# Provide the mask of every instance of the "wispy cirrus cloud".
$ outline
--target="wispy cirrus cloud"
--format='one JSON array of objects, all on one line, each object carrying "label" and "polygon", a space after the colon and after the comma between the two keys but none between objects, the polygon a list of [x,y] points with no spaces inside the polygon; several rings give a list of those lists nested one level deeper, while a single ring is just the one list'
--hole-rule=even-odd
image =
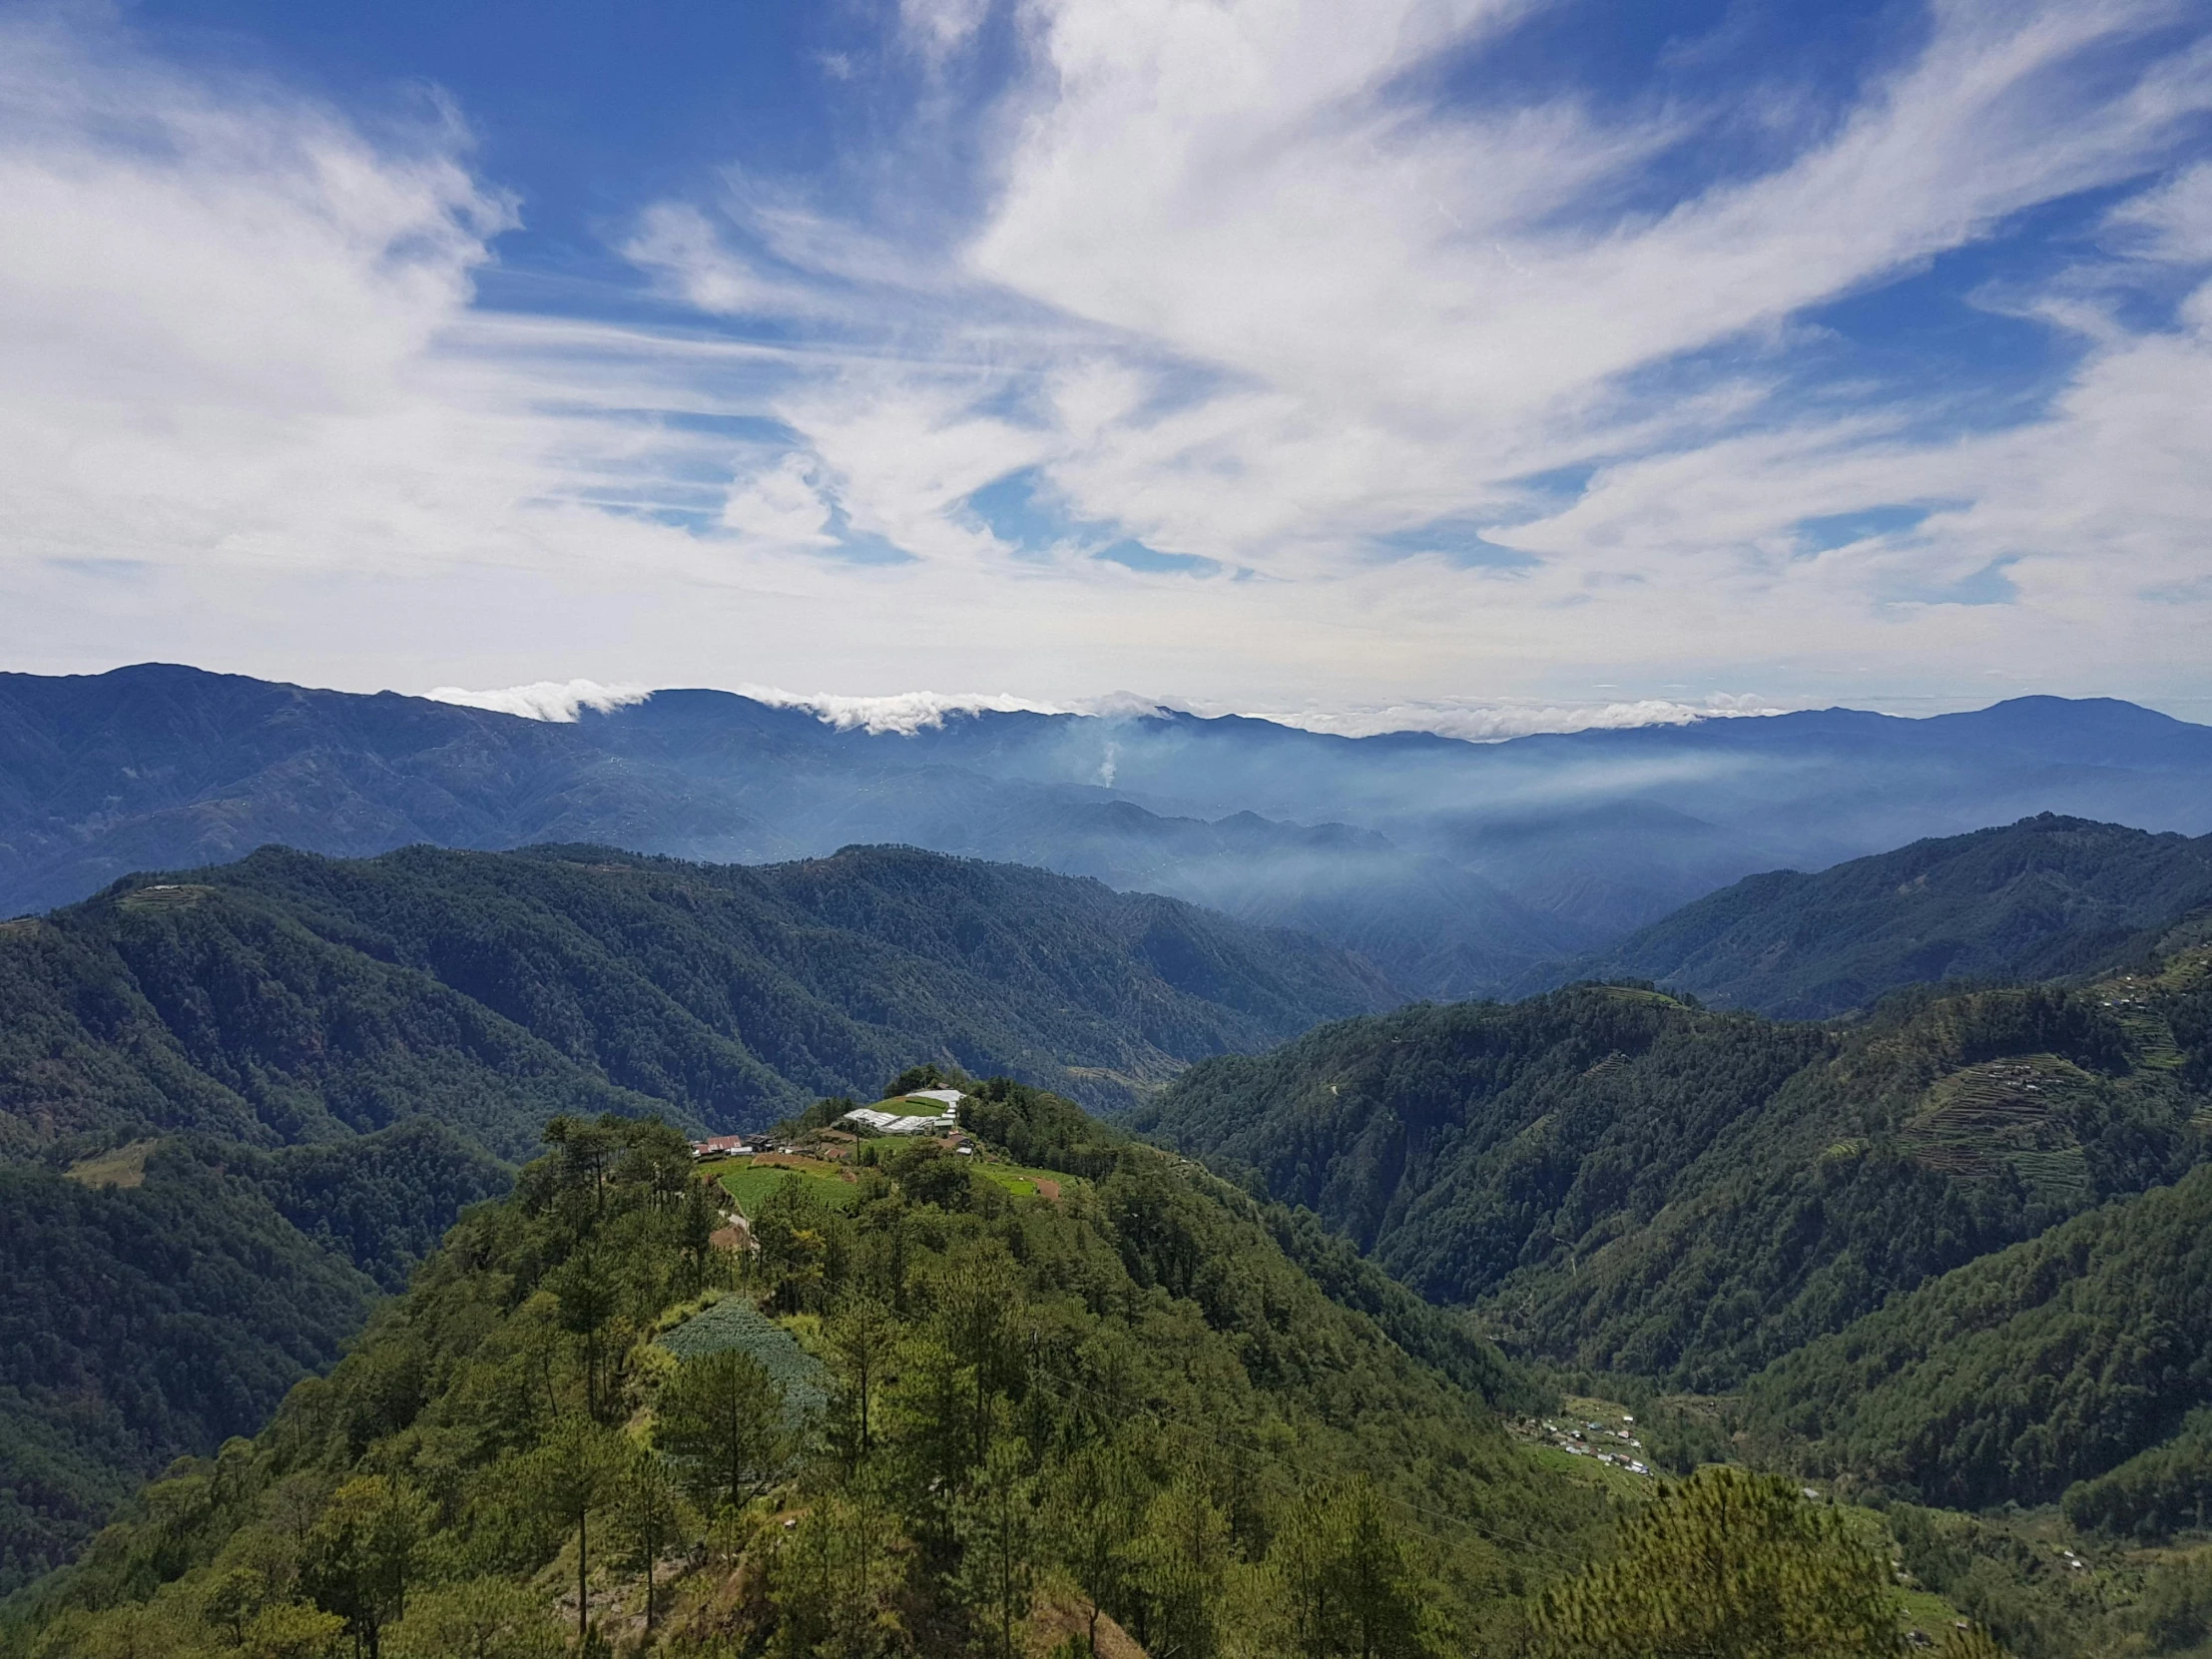
[{"label": "wispy cirrus cloud", "polygon": [[[1528,555],[1513,585],[1463,578],[1457,606],[1477,639],[1500,614],[1523,631],[1545,607],[1600,607],[1575,621],[1591,660],[1641,653],[1639,619],[1739,610],[1750,626],[1701,634],[1729,659],[1775,622],[1813,623],[1862,652],[2001,558],[2034,617],[2006,622],[2049,638],[2092,618],[2054,568],[2124,555],[2161,581],[2203,556],[2194,538],[2137,514],[2145,486],[2191,513],[2203,425],[2161,397],[2160,378],[2188,372],[2200,347],[2182,330],[2105,329],[2034,419],[1994,433],[1925,397],[1852,382],[1851,365],[1808,388],[1802,360],[1834,349],[1806,313],[1999,237],[2020,213],[2088,191],[2133,187],[2201,139],[2212,86],[2204,42],[2173,37],[2185,14],[2166,5],[1936,6],[1924,42],[1777,166],[1687,184],[1664,206],[1623,209],[1636,179],[1718,115],[1681,106],[1609,117],[1569,97],[1497,108],[1410,99],[1404,83],[1438,54],[1469,52],[1526,16],[1521,6],[1370,7],[1348,28],[1340,9],[1276,4],[1102,8],[1070,0],[1034,9],[1033,82],[1015,91],[998,195],[957,256],[979,322],[934,330],[925,362],[840,369],[779,405],[824,462],[853,518],[943,555],[984,551],[941,528],[973,474],[1029,469],[1073,521],[1112,525],[1151,548],[1294,581],[1437,598],[1436,572],[1375,569],[1425,524],[1495,525],[1487,540]],[[1806,519],[1918,502],[1943,503],[1906,535],[1868,535],[1803,556],[1794,527]],[[1528,494],[1527,480],[1578,468],[1582,490],[1559,511]],[[1007,330],[1003,318],[1025,304],[1066,320],[1063,336]],[[2128,463],[2126,427],[2162,421],[2179,437]],[[1643,589],[1608,627],[1605,589]],[[1016,424],[975,414],[993,398],[1021,410]],[[2042,315],[2077,332],[2107,310]],[[2152,195],[2111,222],[2150,224]],[[2187,258],[2172,239],[2136,257]],[[2127,522],[2096,525],[2099,497]],[[2092,244],[2073,263],[2111,266]]]}]

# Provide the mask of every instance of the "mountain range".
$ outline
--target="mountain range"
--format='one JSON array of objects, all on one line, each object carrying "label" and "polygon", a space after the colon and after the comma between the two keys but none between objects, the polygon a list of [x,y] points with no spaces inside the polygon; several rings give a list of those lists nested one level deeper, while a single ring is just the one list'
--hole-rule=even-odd
[{"label": "mountain range", "polygon": [[478,849],[585,840],[696,859],[769,862],[883,841],[1043,867],[1188,899],[1261,924],[1295,926],[1367,955],[1409,995],[1463,996],[1569,977],[1573,963],[1702,895],[1761,870],[1811,868],[2046,812],[2198,835],[2212,830],[2212,731],[2120,702],[2027,698],[1974,713],[1914,720],[1843,710],[1472,743],[1417,732],[1349,739],[1236,716],[1210,720],[1166,710],[1107,716],[953,712],[908,730],[872,730],[723,692],[677,690],[559,724],[400,696],[316,691],[170,666],[144,665],[89,677],[0,676],[0,910],[35,910],[82,897],[125,872],[233,859],[271,841],[334,855],[366,856],[416,841]]},{"label": "mountain range", "polygon": [[[2193,1579],[2138,1561],[2097,1606],[2052,1587],[2005,1503],[2053,1503],[2080,1537],[2171,1539],[2212,1495],[2212,1320],[2202,1296],[2212,1073],[2212,733],[2121,704],[2035,700],[1925,722],[1843,712],[1476,745],[1418,734],[1345,740],[1242,719],[971,715],[877,733],[719,693],[669,693],[568,724],[150,667],[76,681],[0,676],[0,880],[33,913],[0,924],[0,1272],[21,1290],[0,1309],[0,1591],[93,1549],[0,1614],[0,1652],[70,1652],[73,1640],[248,1652],[251,1610],[339,1619],[305,1538],[373,1480],[431,1499],[440,1570],[537,1607],[559,1540],[511,1510],[574,1420],[604,1418],[591,1277],[614,1264],[623,1400],[649,1405],[672,1364],[650,1354],[705,1270],[671,1203],[691,1172],[674,1130],[824,1119],[919,1061],[982,1078],[970,1125],[997,1173],[878,1146],[843,1209],[767,1220],[755,1297],[817,1344],[882,1294],[919,1386],[983,1399],[1032,1442],[1026,1501],[1093,1514],[1128,1482],[1156,1526],[1222,1527],[1220,1605],[1292,1642],[1277,1596],[1377,1492],[1398,1609],[1429,1603],[1442,1621],[1401,1651],[1529,1651],[1548,1585],[1617,1549],[1602,1493],[1641,1513],[1647,1479],[1526,1439],[1567,1388],[1633,1399],[1655,1464],[1750,1458],[1887,1506],[1851,1521],[2026,1659],[2184,1649]],[[899,1559],[944,1569],[876,1606],[968,1619],[957,1554],[999,1477],[913,1426],[965,1414],[897,1406]],[[981,1285],[1026,1307],[1027,1355],[936,1376]],[[1177,1573],[1140,1551],[1092,1602],[1173,1646]],[[833,1517],[877,1500],[806,1474],[786,1495]],[[1124,1432],[1127,1467],[1059,1457]],[[1185,1442],[1232,1450],[1197,1486]],[[1410,1001],[1449,988],[1521,992],[1520,1000]]]},{"label": "mountain range", "polygon": [[1889,1297],[2095,1205],[2179,1177],[2200,1155],[2202,1096],[2171,1063],[2171,1037],[2146,1044],[2090,989],[2003,988],[1909,998],[1852,1027],[1820,1026],[1692,1007],[1656,991],[1586,985],[1516,1003],[1427,1006],[1324,1027],[1269,1055],[1201,1061],[1133,1120],[1146,1133],[1233,1171],[1253,1170],[1276,1197],[1311,1208],[1429,1300],[1471,1307],[1511,1346],[1559,1363],[1627,1372],[1700,1392],[1732,1389],[1770,1361],[1881,1307]]},{"label": "mountain range", "polygon": [[1510,1351],[1596,1379],[1642,1379],[1655,1393],[1736,1395],[1745,1441],[1771,1462],[1887,1498],[1973,1509],[2060,1500],[2080,1524],[2160,1537],[2194,1523],[2212,1485],[2212,1318],[2204,1257],[2212,1200],[2212,952],[2200,923],[2184,923],[2109,972],[2068,983],[1900,991],[1853,1023],[1778,1022],[1629,986],[1583,985],[1518,1003],[1419,1007],[1328,1025],[1268,1055],[1201,1061],[1132,1121],[1145,1133],[1318,1215],[1428,1300],[1461,1307]]}]

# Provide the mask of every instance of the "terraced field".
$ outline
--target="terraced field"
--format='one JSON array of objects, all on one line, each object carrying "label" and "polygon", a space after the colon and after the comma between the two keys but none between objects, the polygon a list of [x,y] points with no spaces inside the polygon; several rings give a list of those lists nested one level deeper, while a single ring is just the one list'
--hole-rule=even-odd
[{"label": "terraced field", "polygon": [[2097,1080],[2068,1062],[2051,1054],[1984,1063],[1953,1074],[1930,1088],[1924,1108],[1901,1132],[1900,1142],[1907,1155],[1931,1170],[1962,1179],[1987,1176],[2008,1165],[2026,1185],[2056,1202],[2069,1206],[2087,1196],[2088,1178],[2083,1153],[2057,1114],[2060,1107],[2089,1098]]}]

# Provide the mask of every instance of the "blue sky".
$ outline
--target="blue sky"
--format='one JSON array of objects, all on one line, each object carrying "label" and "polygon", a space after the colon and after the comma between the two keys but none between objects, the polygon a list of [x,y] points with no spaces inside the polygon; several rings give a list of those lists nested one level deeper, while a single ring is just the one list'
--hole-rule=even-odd
[{"label": "blue sky", "polygon": [[2212,720],[2200,646],[2212,613],[2212,13],[2158,0],[1810,4],[1494,0],[1102,0],[311,6],[261,1],[0,4],[0,639],[11,667],[63,673],[155,656],[352,687],[717,684],[867,696],[924,690],[1072,707],[1120,691],[1356,729],[1410,722],[1470,733],[1839,702],[1916,712],[2034,691],[2125,696]]}]

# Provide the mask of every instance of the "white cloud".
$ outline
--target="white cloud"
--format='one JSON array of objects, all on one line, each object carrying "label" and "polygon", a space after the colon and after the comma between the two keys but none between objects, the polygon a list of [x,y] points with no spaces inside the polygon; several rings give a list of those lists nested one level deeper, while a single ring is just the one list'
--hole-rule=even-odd
[{"label": "white cloud", "polygon": [[[1209,717],[1235,714],[1263,718],[1306,730],[1351,737],[1419,730],[1475,742],[1493,742],[1531,734],[1688,725],[1705,720],[1768,717],[1788,711],[1754,695],[1718,693],[1696,700],[1644,699],[1631,702],[1542,703],[1441,700],[1369,705],[1335,703],[1330,705],[1226,703],[1205,699],[1164,699],[1123,692],[1051,703],[1001,694],[947,694],[919,691],[871,697],[793,692],[749,683],[732,689],[771,706],[806,710],[838,730],[907,736],[941,727],[947,717],[988,712],[1067,714],[1126,719],[1179,712]],[[450,701],[509,694],[469,694]]]},{"label": "white cloud", "polygon": [[1534,734],[1688,725],[1708,720],[1771,717],[1788,711],[1749,694],[1714,694],[1702,700],[1644,699],[1628,702],[1543,703],[1533,702],[1473,703],[1433,701],[1285,713],[1287,723],[1350,737],[1401,731],[1424,731],[1474,742],[1496,742]]},{"label": "white cloud", "polygon": [[927,60],[939,63],[968,44],[987,19],[991,0],[899,0],[898,16],[909,39]]},{"label": "white cloud", "polygon": [[660,278],[667,291],[706,312],[726,315],[753,312],[786,312],[808,304],[804,293],[788,284],[772,281],[721,241],[711,223],[696,207],[664,202],[649,208],[621,252],[633,263]]},{"label": "white cloud", "polygon": [[729,493],[721,512],[721,523],[726,529],[779,546],[831,546],[836,540],[830,532],[831,510],[814,483],[812,466],[805,457],[787,454],[774,465]]},{"label": "white cloud", "polygon": [[2005,213],[2138,170],[2211,95],[2199,65],[2184,63],[2122,98],[2066,108],[2064,67],[2080,53],[2144,29],[2165,11],[2151,6],[1939,7],[1934,43],[1828,139],[1781,169],[1637,219],[1596,209],[1682,132],[1683,116],[1605,127],[1569,103],[1534,114],[1459,112],[1423,120],[1371,94],[1428,53],[1501,17],[1497,8],[1374,4],[1347,28],[1342,7],[1277,0],[1106,8],[1065,0],[1043,8],[1045,49],[1059,90],[1022,132],[999,206],[969,252],[977,271],[1020,291],[1237,373],[1235,389],[1151,422],[1127,422],[1054,470],[1089,515],[1120,518],[1179,547],[1292,573],[1335,565],[1347,540],[1454,511],[1494,509],[1504,479],[1608,450],[1698,440],[1698,410],[1661,432],[1625,430],[1653,413],[1619,377],[1775,324],[1793,311],[1980,236]]},{"label": "white cloud", "polygon": [[[2180,15],[2162,4],[1936,5],[1928,42],[1794,159],[1637,215],[1604,206],[1705,118],[1695,109],[1609,124],[1570,100],[1500,112],[1409,108],[1405,73],[1514,20],[1513,8],[1244,0],[1206,6],[1053,0],[1033,10],[1039,66],[1000,160],[1004,184],[965,253],[973,325],[940,324],[919,364],[911,312],[899,353],[779,398],[854,518],[937,567],[996,560],[1008,594],[1035,577],[961,531],[959,497],[989,477],[1033,467],[1077,518],[1277,581],[1130,601],[1136,631],[1175,633],[1162,614],[1223,619],[1205,648],[1251,659],[1272,640],[1413,686],[1477,671],[1507,685],[1609,663],[1651,679],[1717,664],[1842,686],[1899,664],[1919,686],[1931,654],[2027,682],[2124,672],[2173,687],[2193,647],[2134,602],[2131,585],[2169,607],[2207,560],[2187,516],[2198,509],[2203,424],[2174,398],[2199,350],[2187,335],[2140,333],[2060,284],[2031,302],[2051,325],[2109,324],[2047,420],[1979,434],[1924,399],[1784,401],[1798,312],[1990,235],[2021,208],[2134,176],[2169,153],[2212,103],[2204,43],[2148,57],[2131,85],[2079,67],[2141,44]],[[1449,554],[1381,560],[1374,539],[1439,520],[1507,523],[1488,538],[1541,559],[1511,576],[1453,568]],[[1919,528],[1807,551],[1798,521],[1904,502],[1933,509]],[[2160,258],[2182,258],[2197,176],[2184,175],[2135,213]],[[1580,501],[1546,509],[1514,480],[1592,459],[1603,463]],[[1973,607],[1944,597],[2002,567],[2019,603]],[[1666,365],[1726,344],[1739,366],[1688,385]],[[1067,318],[1061,334],[1007,326],[1020,300]],[[977,413],[1018,392],[1024,421]]]},{"label": "white cloud", "polygon": [[735,688],[740,694],[773,706],[809,710],[826,724],[844,731],[860,730],[870,734],[911,736],[920,731],[941,728],[947,716],[987,712],[1059,714],[1080,711],[1003,694],[941,694],[922,690],[875,697],[794,693],[771,687],[744,685]]},{"label": "white cloud", "polygon": [[563,682],[541,682],[495,690],[474,691],[456,687],[438,687],[424,694],[431,700],[512,715],[545,723],[574,724],[585,709],[606,713],[648,701],[654,693],[649,688],[633,685],[604,685],[586,678]]},{"label": "white cloud", "polygon": [[2188,169],[2161,186],[2120,206],[2108,219],[2109,227],[2141,236],[2138,251],[2149,258],[2194,263],[2212,263],[2212,163],[2203,163]]}]

